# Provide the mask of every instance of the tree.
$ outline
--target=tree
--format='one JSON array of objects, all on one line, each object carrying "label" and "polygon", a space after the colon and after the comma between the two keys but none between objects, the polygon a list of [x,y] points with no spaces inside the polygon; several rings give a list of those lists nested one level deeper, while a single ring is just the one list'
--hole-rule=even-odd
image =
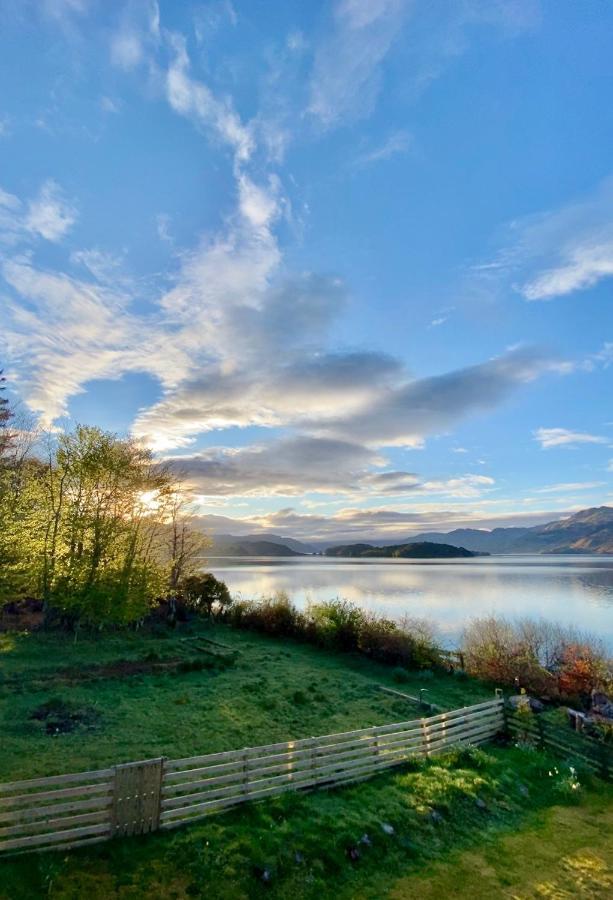
[{"label": "tree", "polygon": [[164,551],[170,568],[168,589],[171,595],[176,594],[179,585],[186,577],[195,573],[197,569],[202,567],[204,552],[210,543],[207,537],[194,526],[194,519],[191,506],[188,500],[178,488],[169,497],[163,514],[168,521],[167,536],[164,542]]},{"label": "tree", "polygon": [[226,584],[210,573],[206,573],[199,575],[191,575],[184,579],[181,585],[181,591],[186,601],[187,606],[197,611],[205,611],[210,618],[215,607],[222,613],[232,604],[232,599]]},{"label": "tree", "polygon": [[12,442],[12,435],[9,429],[9,423],[13,416],[13,413],[10,406],[8,398],[4,395],[6,388],[6,378],[3,373],[0,369],[0,464],[4,463]]},{"label": "tree", "polygon": [[77,618],[97,622],[134,620],[145,614],[152,599],[164,590],[168,571],[159,561],[158,544],[162,524],[155,508],[142,499],[154,495],[162,502],[171,488],[169,475],[153,462],[151,452],[133,442],[93,427],[77,426],[74,433],[60,436],[55,452],[49,454],[43,485],[46,497],[47,519],[42,558],[42,594],[47,603]]}]

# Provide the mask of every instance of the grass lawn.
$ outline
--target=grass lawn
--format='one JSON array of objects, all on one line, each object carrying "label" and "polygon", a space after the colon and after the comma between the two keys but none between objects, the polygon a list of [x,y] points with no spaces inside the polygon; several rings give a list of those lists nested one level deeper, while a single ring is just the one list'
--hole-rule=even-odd
[{"label": "grass lawn", "polygon": [[[365,727],[420,716],[417,706],[385,694],[376,687],[382,683],[416,695],[420,687],[428,687],[428,697],[447,709],[491,698],[492,692],[476,682],[442,674],[424,678],[415,673],[407,684],[395,685],[390,668],[358,656],[329,653],[307,645],[281,641],[218,625],[201,627],[200,632],[239,651],[232,666],[198,671],[118,677],[94,677],[80,681],[86,666],[128,661],[169,659],[198,656],[173,632],[166,638],[130,634],[118,636],[82,637],[75,644],[70,636],[52,634],[0,635],[0,781],[92,769],[110,764],[162,756],[177,758]],[[35,710],[55,697],[89,713],[94,725],[49,737],[43,721],[30,718]]]},{"label": "grass lawn", "polygon": [[352,787],[299,795],[293,794],[236,809],[175,832],[110,842],[91,849],[8,858],[0,866],[0,900],[28,900],[45,896],[58,900],[138,900],[187,900],[194,897],[209,900],[243,900],[263,897],[292,900],[410,898],[421,900],[445,898],[529,900],[611,897],[613,787],[594,782],[572,791],[564,767],[556,775],[552,761],[540,753],[515,748],[464,751],[406,767]]},{"label": "grass lawn", "polygon": [[[286,796],[234,809],[175,832],[115,841],[67,853],[49,853],[7,858],[0,863],[0,900],[48,897],[58,900],[138,900],[270,898],[300,900],[371,898],[504,898],[515,900],[611,897],[611,834],[613,786],[579,775],[582,786],[574,790],[568,767],[533,749],[490,747],[410,764],[355,786]],[[130,635],[73,640],[57,635],[0,635],[0,779],[59,773],[163,754],[174,757],[342,730],[415,716],[415,707],[377,691],[377,684],[393,685],[390,669],[359,657],[339,655],[217,626],[206,629],[206,635],[239,651],[232,666],[173,673],[108,677],[113,668],[91,672],[88,665],[147,660],[163,663],[189,653],[176,635],[165,639]],[[492,696],[490,690],[474,682],[440,674],[424,679],[415,674],[401,689],[413,694],[426,685],[434,702],[449,708]],[[97,716],[68,734],[48,735],[41,721],[29,718],[33,710],[56,696]]]}]

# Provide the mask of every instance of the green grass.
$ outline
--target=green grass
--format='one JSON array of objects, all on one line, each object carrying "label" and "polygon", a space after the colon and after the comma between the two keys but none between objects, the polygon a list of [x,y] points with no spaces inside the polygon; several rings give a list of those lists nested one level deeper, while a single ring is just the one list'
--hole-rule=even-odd
[{"label": "green grass", "polygon": [[[570,789],[566,771],[549,776],[550,759],[531,750],[499,749],[465,752],[412,765],[350,788],[289,795],[222,814],[176,832],[110,842],[95,849],[8,859],[0,867],[0,900],[27,900],[46,896],[59,900],[122,898],[235,900],[264,897],[299,900],[371,898],[460,898],[607,897],[607,892],[581,892],[577,886],[581,867],[602,882],[611,859],[605,830],[611,821],[612,786]],[[536,893],[539,882],[561,880],[570,894]],[[347,851],[357,848],[360,857],[351,861]]]},{"label": "green grass", "polygon": [[[580,789],[571,788],[568,769],[540,752],[512,747],[460,752],[441,758],[414,763],[352,787],[289,795],[222,813],[175,832],[109,842],[90,849],[7,858],[0,862],[0,900],[49,897],[59,900],[205,898],[213,900],[267,897],[294,900],[373,898],[535,898],[606,897],[610,850],[596,824],[611,822],[613,787],[585,778]],[[427,685],[430,700],[448,709],[492,696],[489,689],[475,682],[441,674],[425,679],[411,672],[407,682],[397,686],[391,669],[357,656],[327,653],[312,647],[215,626],[201,631],[239,651],[234,666],[173,674],[102,678],[68,685],[59,670],[129,659],[194,657],[176,635],[164,639],[130,634],[73,640],[59,634],[0,635],[0,780],[65,772],[163,754],[178,757],[354,728],[417,716],[415,706],[376,690],[380,683],[414,694]],[[41,722],[29,718],[34,709],[54,698],[97,713],[95,728],[48,736]]]},{"label": "green grass", "polygon": [[[98,679],[70,684],[57,671],[129,659],[195,657],[176,636],[161,638],[131,634],[81,638],[75,643],[71,637],[59,634],[0,635],[0,781],[56,774],[165,755],[171,759],[341,731],[420,716],[417,706],[379,691],[377,685],[391,686],[415,695],[425,685],[432,701],[448,709],[491,697],[493,692],[478,683],[443,674],[424,680],[412,672],[406,684],[396,685],[390,668],[356,655],[331,653],[301,644],[268,638],[218,625],[200,627],[200,632],[238,650],[234,665],[224,669]],[[49,737],[43,723],[30,717],[43,703],[58,698],[96,714],[97,727]]]}]

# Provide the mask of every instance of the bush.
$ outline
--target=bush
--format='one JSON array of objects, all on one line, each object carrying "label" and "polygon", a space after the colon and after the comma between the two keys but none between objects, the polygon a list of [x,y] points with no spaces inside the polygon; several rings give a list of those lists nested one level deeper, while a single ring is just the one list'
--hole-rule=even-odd
[{"label": "bush", "polygon": [[336,600],[310,606],[307,613],[311,620],[311,624],[321,644],[346,651],[353,651],[358,649],[361,634],[365,624],[365,617],[363,612],[352,603],[342,600]]},{"label": "bush", "polygon": [[401,627],[389,620],[367,613],[343,599],[310,605],[304,613],[298,610],[285,594],[281,593],[269,598],[235,602],[228,613],[228,621],[235,627],[250,629],[273,635],[297,638],[324,647],[345,651],[357,651],[381,662],[402,667],[404,671],[409,668],[425,668],[440,665],[440,657],[435,643],[421,623],[414,634],[408,630],[408,621]]},{"label": "bush", "polygon": [[541,620],[523,620],[512,622],[503,618],[491,617],[472,621],[465,629],[462,642],[467,672],[497,684],[524,688],[530,693],[552,698],[586,703],[592,690],[600,688],[606,691],[611,688],[611,664],[600,641],[588,635],[578,635],[575,630]]},{"label": "bush", "polygon": [[238,601],[230,608],[228,619],[232,625],[262,632],[267,634],[281,636],[297,636],[300,632],[303,618],[284,593],[279,593],[272,597],[258,600]]}]

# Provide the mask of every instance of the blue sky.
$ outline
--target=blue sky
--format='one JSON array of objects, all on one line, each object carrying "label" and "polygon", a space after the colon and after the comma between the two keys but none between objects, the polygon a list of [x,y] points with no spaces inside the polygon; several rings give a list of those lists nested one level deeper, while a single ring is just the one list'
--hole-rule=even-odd
[{"label": "blue sky", "polygon": [[95,0],[0,0],[0,359],[16,395],[45,428],[66,428],[81,420],[137,437],[185,471],[205,523],[225,532],[264,529],[309,538],[401,538],[422,529],[538,523],[586,506],[613,502],[613,109],[612,6],[593,0],[447,0],[338,0],[334,2]]}]

